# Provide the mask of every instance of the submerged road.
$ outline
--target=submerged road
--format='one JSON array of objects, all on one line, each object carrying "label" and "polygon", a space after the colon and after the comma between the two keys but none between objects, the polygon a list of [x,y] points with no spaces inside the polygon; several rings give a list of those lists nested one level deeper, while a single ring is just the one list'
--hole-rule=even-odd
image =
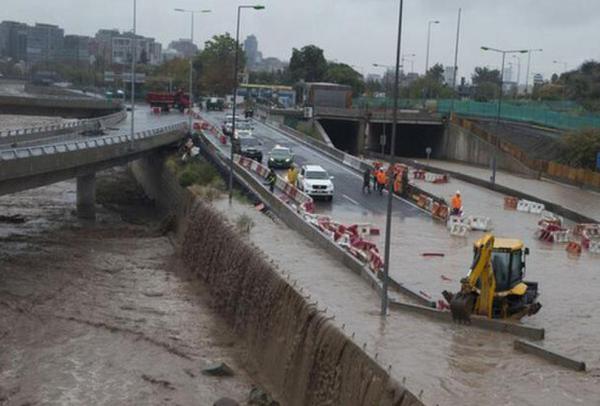
[{"label": "submerged road", "polygon": [[[523,319],[523,324],[547,328],[545,342],[556,350],[586,361],[591,368],[600,368],[600,344],[597,340],[600,330],[600,314],[595,308],[600,265],[600,256],[587,253],[577,257],[568,255],[564,245],[546,243],[535,238],[538,215],[503,210],[503,195],[456,179],[451,179],[450,183],[439,185],[418,181],[418,185],[434,194],[449,199],[456,189],[462,190],[467,215],[483,215],[492,218],[495,236],[520,238],[532,251],[527,260],[527,280],[540,282],[542,310],[533,317]],[[393,278],[431,296],[433,300],[441,299],[441,290],[458,290],[460,279],[465,276],[471,263],[473,241],[483,236],[483,232],[472,232],[465,238],[451,236],[444,225],[431,219],[428,215],[403,200],[395,198],[392,223],[390,273]],[[295,151],[297,164],[311,163],[321,165],[334,176],[335,196],[332,202],[317,202],[316,209],[317,213],[330,215],[334,219],[346,224],[369,222],[380,228],[383,234],[375,240],[381,249],[383,245],[387,197],[374,194],[366,195],[361,192],[362,178],[356,172],[332,160],[321,152],[298,143],[281,132],[256,121],[254,135],[263,142],[262,149],[265,157],[275,144],[290,146]],[[203,113],[207,119],[220,128],[225,114]],[[424,258],[421,254],[427,252],[444,253],[444,258]]]}]

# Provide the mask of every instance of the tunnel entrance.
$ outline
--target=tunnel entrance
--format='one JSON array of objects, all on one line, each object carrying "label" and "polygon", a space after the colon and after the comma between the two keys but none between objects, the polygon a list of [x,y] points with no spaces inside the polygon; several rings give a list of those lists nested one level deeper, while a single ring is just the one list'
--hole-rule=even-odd
[{"label": "tunnel entrance", "polygon": [[359,155],[359,130],[360,126],[358,121],[326,119],[320,119],[319,122],[322,126],[336,148],[353,155]]},{"label": "tunnel entrance", "polygon": [[[397,130],[395,150],[395,155],[401,157],[422,158],[426,158],[426,150],[429,146],[432,150],[431,158],[440,158],[443,154],[443,145],[444,125],[418,124],[408,124],[398,123]],[[371,152],[382,153],[382,147],[380,144],[380,135],[386,134],[386,144],[383,150],[385,154],[389,154],[391,145],[392,123],[370,123],[370,128],[367,145],[367,150]]]}]

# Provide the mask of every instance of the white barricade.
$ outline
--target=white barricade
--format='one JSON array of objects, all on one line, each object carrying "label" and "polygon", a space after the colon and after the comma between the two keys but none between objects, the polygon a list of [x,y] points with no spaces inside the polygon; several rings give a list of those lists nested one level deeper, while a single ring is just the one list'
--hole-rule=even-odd
[{"label": "white barricade", "polygon": [[519,200],[517,206],[517,210],[523,212],[529,212],[531,207],[531,202],[530,202],[526,200]]},{"label": "white barricade", "polygon": [[447,227],[450,231],[454,225],[463,225],[468,226],[465,219],[463,217],[457,216],[449,216],[447,224]]},{"label": "white barricade", "polygon": [[545,205],[540,203],[531,202],[530,205],[530,210],[529,208],[530,213],[537,214],[541,214],[545,209]]},{"label": "white barricade", "polygon": [[428,182],[433,182],[437,179],[437,175],[432,173],[427,172],[425,175],[425,181]]},{"label": "white barricade", "polygon": [[600,241],[592,241],[591,243],[590,241],[589,250],[590,252],[596,254],[600,254]]},{"label": "white barricade", "polygon": [[451,226],[450,230],[450,234],[454,236],[465,237],[466,237],[467,234],[469,230],[468,226],[464,224],[460,223],[456,223]]},{"label": "white barricade", "polygon": [[543,210],[541,213],[540,222],[537,224],[541,224],[542,222],[559,225],[561,227],[564,222],[563,216],[559,216],[549,211]]},{"label": "white barricade", "polygon": [[571,231],[569,230],[560,230],[562,231],[558,231],[552,232],[553,240],[554,243],[569,243],[571,239]]},{"label": "white barricade", "polygon": [[469,216],[467,222],[471,230],[484,231],[488,231],[492,229],[492,223],[490,217],[480,216]]},{"label": "white barricade", "polygon": [[535,214],[541,214],[545,209],[545,205],[540,203],[529,201],[524,199],[520,199],[522,200],[519,200],[517,206],[517,210],[523,212],[527,212]]}]

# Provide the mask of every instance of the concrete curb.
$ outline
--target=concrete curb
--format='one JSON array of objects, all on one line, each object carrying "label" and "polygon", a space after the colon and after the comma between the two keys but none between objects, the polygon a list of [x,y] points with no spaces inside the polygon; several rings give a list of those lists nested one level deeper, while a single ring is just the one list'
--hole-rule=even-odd
[{"label": "concrete curb", "polygon": [[[476,316],[472,316],[470,326],[476,327],[487,330],[502,332],[534,340],[544,340],[545,332],[544,328],[536,328],[508,322],[480,317]],[[390,309],[408,311],[426,316],[437,320],[455,324],[449,311],[442,311],[427,307],[390,300]]]},{"label": "concrete curb", "polygon": [[581,372],[586,372],[586,366],[585,362],[575,360],[549,350],[529,342],[518,339],[514,341],[514,348],[515,350],[534,355],[551,363],[559,365],[566,368]]}]

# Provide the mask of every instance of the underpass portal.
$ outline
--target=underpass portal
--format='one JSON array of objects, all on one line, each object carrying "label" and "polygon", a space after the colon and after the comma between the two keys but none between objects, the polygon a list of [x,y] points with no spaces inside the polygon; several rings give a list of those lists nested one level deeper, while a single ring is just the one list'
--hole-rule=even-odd
[{"label": "underpass portal", "polygon": [[[397,126],[395,149],[395,156],[418,158],[427,158],[426,150],[428,147],[432,149],[431,158],[439,158],[443,156],[443,144],[444,126],[440,125],[410,124],[404,124],[400,123]],[[366,148],[370,152],[382,153],[382,147],[380,144],[381,135],[385,134],[386,141],[383,153],[390,154],[392,127],[392,123],[370,123],[370,131]]]},{"label": "underpass portal", "polygon": [[348,153],[354,155],[359,155],[359,130],[360,126],[358,121],[323,119],[319,120],[319,121],[335,147]]}]

